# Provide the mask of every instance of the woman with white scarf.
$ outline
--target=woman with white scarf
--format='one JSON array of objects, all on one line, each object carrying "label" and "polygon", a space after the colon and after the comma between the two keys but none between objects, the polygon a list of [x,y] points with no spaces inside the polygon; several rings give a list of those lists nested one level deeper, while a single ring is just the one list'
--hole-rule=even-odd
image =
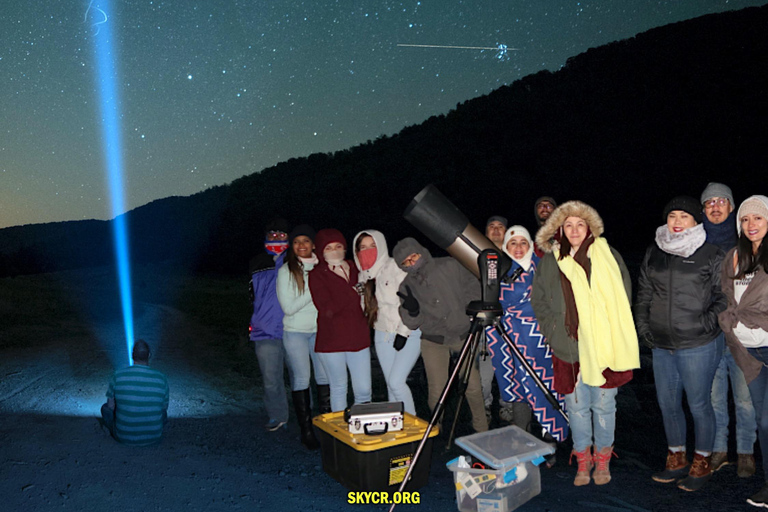
[{"label": "woman with white scarf", "polygon": [[376,230],[366,230],[357,234],[353,242],[355,263],[359,271],[358,282],[364,286],[364,310],[369,326],[374,329],[375,350],[386,381],[389,401],[401,401],[405,411],[415,416],[416,412],[411,391],[407,383],[407,379],[421,352],[421,330],[410,330],[402,321],[399,313],[400,299],[397,295],[400,285],[407,275],[389,255],[386,240],[383,234]]},{"label": "woman with white scarf", "polygon": [[[515,278],[510,282],[503,281],[500,287],[500,302],[504,311],[502,324],[507,334],[547,388],[560,403],[561,408],[565,409],[565,401],[554,389],[554,379],[551,350],[545,340],[531,304],[532,284],[540,259],[534,252],[533,242],[527,229],[519,225],[510,227],[505,233],[502,246],[504,252],[514,261],[506,276]],[[550,442],[566,440],[569,432],[567,421],[549,402],[544,393],[533,380],[498,332],[493,327],[487,330],[488,345],[502,401],[514,403],[514,424]],[[532,412],[543,431],[533,431]],[[548,466],[554,462],[550,458]]]},{"label": "woman with white scarf", "polygon": [[[707,243],[700,203],[692,197],[680,196],[671,200],[664,209],[665,224],[657,229],[655,243],[648,248],[640,270],[635,315],[638,333],[642,342],[652,349],[654,374],[658,402],[662,412],[668,448],[665,470],[652,475],[653,480],[664,483],[678,482],[676,486],[687,491],[695,491],[701,488],[712,475],[711,459],[716,425],[711,399],[712,382],[724,349],[724,341],[716,318],[726,307],[726,301],[721,289],[721,266],[724,254],[717,246]],[[683,390],[694,420],[695,451],[691,465],[686,455],[686,423],[682,402]]]}]

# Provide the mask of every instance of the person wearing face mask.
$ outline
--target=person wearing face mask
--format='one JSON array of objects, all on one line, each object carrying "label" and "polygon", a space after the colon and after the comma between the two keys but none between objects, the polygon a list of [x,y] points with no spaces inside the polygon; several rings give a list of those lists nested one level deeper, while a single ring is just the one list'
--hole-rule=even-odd
[{"label": "person wearing face mask", "polygon": [[364,286],[364,308],[369,327],[373,327],[376,353],[386,381],[389,401],[402,401],[405,412],[416,415],[415,405],[407,379],[420,354],[421,331],[408,328],[403,322],[399,314],[400,300],[397,294],[400,285],[407,275],[388,254],[386,239],[381,232],[374,230],[366,230],[357,234],[353,242],[355,263],[359,271],[358,281]]},{"label": "person wearing face mask", "polygon": [[[653,480],[664,483],[677,482],[678,487],[687,491],[697,491],[708,481],[712,474],[711,457],[715,435],[716,423],[711,398],[711,391],[715,372],[723,354],[724,344],[717,318],[727,305],[721,287],[721,266],[724,254],[717,246],[707,243],[700,203],[689,196],[677,196],[664,207],[664,224],[657,229],[654,243],[647,249],[638,277],[638,295],[634,310],[640,340],[652,350],[654,375],[658,401],[662,414],[668,447],[665,469],[652,475]],[[686,455],[686,422],[682,401],[683,390],[694,422],[695,451],[691,465]]]},{"label": "person wearing face mask", "polygon": [[254,342],[255,350],[263,380],[264,392],[264,405],[270,421],[264,427],[270,431],[276,431],[285,425],[288,420],[288,407],[284,381],[284,352],[282,340],[283,332],[283,313],[277,298],[276,287],[277,274],[284,261],[284,252],[288,246],[288,222],[281,218],[274,218],[268,222],[265,228],[264,252],[252,259],[249,264],[251,276],[250,283],[250,296],[253,308],[250,324],[250,340]]},{"label": "person wearing face mask", "polygon": [[[421,351],[428,382],[428,404],[433,412],[448,379],[451,354],[459,352],[467,338],[470,324],[465,308],[471,301],[480,299],[480,287],[478,279],[457,261],[451,257],[433,258],[428,250],[413,238],[405,238],[396,244],[393,250],[393,257],[399,266],[407,275],[399,287],[398,296],[402,299],[399,312],[404,324],[411,329],[421,329]],[[472,425],[477,433],[488,430],[477,362],[475,359],[465,394],[466,400],[472,415]]]},{"label": "person wearing face mask", "polygon": [[[554,379],[551,350],[545,342],[531,304],[532,283],[540,260],[534,253],[532,240],[527,229],[516,224],[506,231],[503,241],[503,250],[514,261],[506,276],[517,276],[513,282],[503,281],[500,288],[500,302],[504,311],[502,323],[507,333],[550,392],[554,395],[564,410],[566,405],[563,399],[554,389]],[[567,438],[569,430],[566,419],[551,406],[544,393],[530,377],[499,333],[493,327],[487,331],[489,349],[502,401],[513,404],[514,409],[513,424],[546,440],[562,442]],[[532,409],[539,426],[536,431],[532,422]],[[550,466],[555,461],[549,460]]]},{"label": "person wearing face mask", "polygon": [[725,334],[727,344],[748,385],[755,412],[763,461],[763,487],[746,500],[750,505],[763,508],[768,507],[768,392],[768,307],[768,248],[765,243],[768,232],[768,197],[761,195],[753,195],[740,204],[737,215],[738,239],[737,245],[726,254],[722,268],[721,278],[722,288],[727,300],[727,308],[718,316],[719,323]]},{"label": "person wearing face mask", "polygon": [[372,394],[370,356],[370,332],[361,305],[360,294],[357,289],[359,271],[352,261],[345,259],[347,244],[343,235],[337,229],[323,229],[318,232],[315,239],[319,262],[308,274],[308,282],[313,302],[318,311],[315,350],[329,380],[331,408],[333,412],[343,411],[347,407],[348,371],[351,378],[355,404],[370,402]]},{"label": "person wearing face mask", "polygon": [[317,326],[317,311],[308,288],[308,274],[319,261],[314,252],[314,231],[309,225],[299,225],[290,232],[288,249],[285,258],[285,264],[278,270],[277,283],[277,296],[284,314],[283,323],[283,343],[291,378],[292,396],[295,411],[301,432],[301,441],[308,449],[315,449],[320,446],[314,434],[311,421],[310,384],[312,371],[314,367],[319,414],[331,412],[330,399],[330,389],[324,368],[318,361],[315,350]]},{"label": "person wearing face mask", "polygon": [[609,464],[612,457],[616,423],[616,395],[619,387],[631,380],[633,369],[640,367],[638,342],[631,311],[631,279],[622,258],[601,235],[604,230],[603,221],[594,208],[580,201],[569,201],[557,207],[536,234],[536,243],[545,252],[533,280],[532,305],[541,330],[553,354],[554,389],[565,397],[573,442],[573,452],[578,464],[574,486],[588,485],[593,478],[596,485],[606,485],[611,479]]}]

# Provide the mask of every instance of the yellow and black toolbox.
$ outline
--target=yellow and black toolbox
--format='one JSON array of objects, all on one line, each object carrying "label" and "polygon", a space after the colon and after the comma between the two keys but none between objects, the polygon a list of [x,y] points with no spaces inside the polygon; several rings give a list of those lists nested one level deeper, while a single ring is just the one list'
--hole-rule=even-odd
[{"label": "yellow and black toolbox", "polygon": [[[408,413],[403,413],[403,430],[378,435],[352,434],[342,412],[337,412],[315,416],[312,423],[319,429],[321,446],[323,470],[348,489],[355,491],[396,491],[403,480],[416,450],[428,427],[428,422]],[[436,425],[432,430],[405,490],[410,491],[416,490],[427,484],[430,470],[433,438],[438,435],[439,429]]]}]

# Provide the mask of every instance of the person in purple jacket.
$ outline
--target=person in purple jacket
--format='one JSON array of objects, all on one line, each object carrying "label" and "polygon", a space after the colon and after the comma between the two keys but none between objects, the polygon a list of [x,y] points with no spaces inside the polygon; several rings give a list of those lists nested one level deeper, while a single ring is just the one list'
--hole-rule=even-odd
[{"label": "person in purple jacket", "polygon": [[255,350],[263,380],[264,394],[264,405],[270,421],[264,427],[270,431],[276,431],[287,424],[289,412],[284,380],[284,350],[282,341],[283,329],[283,313],[277,297],[276,284],[278,270],[283,263],[284,253],[288,246],[288,224],[284,219],[276,218],[268,222],[265,228],[265,252],[258,255],[250,261],[250,270],[251,274],[250,289],[253,311],[250,323],[250,340],[254,342]]}]

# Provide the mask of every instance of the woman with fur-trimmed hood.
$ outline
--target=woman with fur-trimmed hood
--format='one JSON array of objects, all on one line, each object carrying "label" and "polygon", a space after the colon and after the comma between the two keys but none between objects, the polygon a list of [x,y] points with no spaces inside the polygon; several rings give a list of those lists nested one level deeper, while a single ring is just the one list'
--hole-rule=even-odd
[{"label": "woman with fur-trimmed hood", "polygon": [[[603,221],[592,207],[580,201],[569,201],[556,208],[536,235],[536,241],[545,253],[533,281],[532,304],[541,329],[553,353],[554,389],[565,396],[578,468],[574,486],[587,485],[592,477],[599,486],[610,481],[609,462],[613,453],[617,388],[632,379],[632,369],[640,367],[637,337],[631,311],[631,281],[623,259],[601,236],[604,230]],[[595,473],[589,476],[594,465]],[[594,459],[591,451],[594,443]]]}]

